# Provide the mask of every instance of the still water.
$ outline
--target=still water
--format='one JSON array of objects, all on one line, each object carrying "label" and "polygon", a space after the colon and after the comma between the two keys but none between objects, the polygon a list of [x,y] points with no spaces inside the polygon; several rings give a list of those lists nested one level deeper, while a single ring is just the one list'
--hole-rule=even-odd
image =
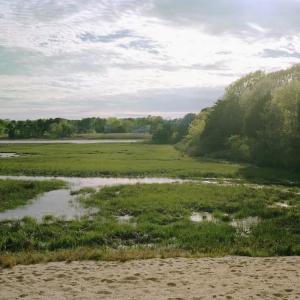
[{"label": "still water", "polygon": [[183,181],[178,179],[158,178],[97,178],[55,177],[50,177],[13,176],[0,176],[0,179],[27,180],[63,180],[68,184],[68,188],[48,192],[38,196],[30,202],[24,206],[19,207],[15,209],[3,211],[0,215],[0,220],[13,219],[19,219],[28,216],[41,220],[44,216],[49,215],[57,217],[63,217],[68,220],[81,217],[85,215],[89,215],[95,212],[91,209],[83,208],[77,200],[77,197],[71,194],[72,192],[85,187],[89,187],[99,189],[106,186],[123,185],[142,183],[146,184],[157,183],[170,183],[181,182]]},{"label": "still water", "polygon": [[0,152],[0,158],[9,158],[18,157],[19,155],[15,153],[11,152]]},{"label": "still water", "polygon": [[61,140],[30,140],[27,139],[23,140],[0,140],[0,144],[102,144],[123,143],[136,143],[141,142],[141,140],[131,139],[107,139],[89,140],[85,139]]}]

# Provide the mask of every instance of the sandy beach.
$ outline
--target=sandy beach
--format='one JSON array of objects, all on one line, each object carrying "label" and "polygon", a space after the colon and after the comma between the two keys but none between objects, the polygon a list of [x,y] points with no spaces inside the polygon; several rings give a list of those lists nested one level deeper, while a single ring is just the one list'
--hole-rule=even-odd
[{"label": "sandy beach", "polygon": [[20,265],[10,269],[0,269],[0,299],[124,299],[237,299],[300,299],[300,257],[260,258],[232,257],[218,258],[191,259],[181,258],[140,260],[122,263],[118,262],[78,262],[66,263],[62,262],[24,266]]}]

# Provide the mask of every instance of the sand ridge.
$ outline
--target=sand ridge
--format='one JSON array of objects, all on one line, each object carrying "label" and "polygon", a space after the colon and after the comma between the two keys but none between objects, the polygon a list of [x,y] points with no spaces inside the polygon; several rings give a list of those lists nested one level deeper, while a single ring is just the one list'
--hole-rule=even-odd
[{"label": "sand ridge", "polygon": [[177,258],[140,260],[125,262],[74,262],[70,263],[60,262],[25,266],[19,265],[11,269],[0,269],[0,299],[53,299],[57,300],[64,299],[144,299],[165,299],[169,300],[184,299],[300,299],[300,257],[249,258],[245,257],[224,257],[222,258],[207,258],[197,259]]}]

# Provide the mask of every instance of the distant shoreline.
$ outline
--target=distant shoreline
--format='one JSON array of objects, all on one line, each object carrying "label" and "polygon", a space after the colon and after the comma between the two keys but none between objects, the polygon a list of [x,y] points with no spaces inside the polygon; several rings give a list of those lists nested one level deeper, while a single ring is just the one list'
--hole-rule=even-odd
[{"label": "distant shoreline", "polygon": [[136,143],[140,143],[144,141],[141,139],[6,139],[4,140],[0,140],[0,145],[17,144],[115,144],[120,143],[125,144]]}]

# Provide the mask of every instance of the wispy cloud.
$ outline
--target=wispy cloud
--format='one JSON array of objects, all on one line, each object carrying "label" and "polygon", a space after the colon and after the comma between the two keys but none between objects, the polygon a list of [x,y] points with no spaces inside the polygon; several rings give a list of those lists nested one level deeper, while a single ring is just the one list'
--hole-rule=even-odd
[{"label": "wispy cloud", "polygon": [[101,43],[109,43],[122,39],[135,36],[134,33],[129,30],[121,30],[119,31],[113,32],[109,34],[105,35],[99,35],[88,32],[83,33],[80,35],[80,39],[85,42],[89,42],[96,43],[100,42]]},{"label": "wispy cloud", "polygon": [[269,71],[287,67],[294,63],[300,62],[300,20],[298,16],[300,5],[299,0],[218,0],[214,1],[194,0],[87,0],[83,1],[79,0],[2,0],[0,4],[0,118],[57,115],[71,116],[94,113],[101,114],[131,114],[153,112],[160,112],[166,114],[198,110],[216,100],[225,86],[243,74],[259,69]]},{"label": "wispy cloud", "polygon": [[291,58],[295,58],[300,59],[300,52],[290,51],[286,49],[287,50],[273,49],[264,49],[262,55],[263,57],[272,58],[284,58],[282,57]]}]

